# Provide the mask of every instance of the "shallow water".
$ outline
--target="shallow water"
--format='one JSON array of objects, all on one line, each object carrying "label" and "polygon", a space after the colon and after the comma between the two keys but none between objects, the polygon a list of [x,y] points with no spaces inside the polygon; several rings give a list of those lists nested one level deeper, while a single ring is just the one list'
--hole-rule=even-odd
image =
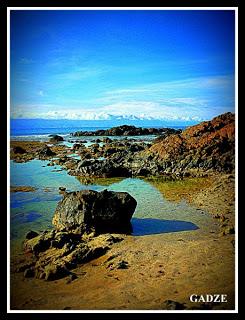
[{"label": "shallow water", "polygon": [[[94,140],[98,139],[102,140],[104,138],[108,138],[109,137],[108,136],[73,136],[69,134],[58,134],[63,137],[64,141],[60,144],[65,144],[69,146],[71,146],[74,144],[70,141],[75,141],[79,142],[82,140],[87,141],[84,146],[90,146],[90,145],[95,143]],[[41,142],[49,141],[50,137],[49,134],[37,134],[35,135],[11,135],[11,140],[16,141],[43,141]],[[109,136],[110,140],[123,140],[127,139],[129,140],[134,139],[136,143],[137,141],[143,141],[147,142],[151,141],[157,137],[157,135],[143,135],[139,136]],[[100,144],[103,145],[102,141]]]},{"label": "shallow water", "polygon": [[208,213],[195,209],[184,201],[177,203],[166,200],[158,189],[142,179],[137,178],[115,179],[98,179],[92,184],[84,184],[74,177],[67,174],[65,170],[55,171],[62,169],[58,165],[54,167],[47,166],[48,161],[34,160],[24,163],[14,163],[12,160],[10,165],[11,181],[11,186],[32,186],[38,189],[34,192],[11,192],[11,208],[10,212],[11,232],[11,239],[15,241],[23,239],[27,231],[32,230],[40,231],[48,228],[52,228],[52,219],[57,203],[62,197],[59,193],[59,186],[65,187],[69,191],[88,189],[99,191],[106,189],[113,191],[125,191],[131,194],[137,201],[137,207],[132,219],[133,235],[143,235],[168,232],[195,230],[199,228],[206,229],[210,223],[211,219]]}]

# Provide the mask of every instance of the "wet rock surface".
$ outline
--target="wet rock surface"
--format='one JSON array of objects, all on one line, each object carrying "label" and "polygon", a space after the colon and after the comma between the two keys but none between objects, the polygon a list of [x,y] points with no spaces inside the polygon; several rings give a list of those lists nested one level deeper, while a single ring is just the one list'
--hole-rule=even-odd
[{"label": "wet rock surface", "polygon": [[116,192],[104,190],[105,191],[98,192],[91,190],[83,190],[81,191],[66,193],[63,198],[58,204],[53,217],[53,223],[58,229],[69,227],[78,227],[85,223],[87,228],[93,228],[97,232],[115,232],[119,231],[128,232],[132,231],[130,221],[135,210],[137,203],[135,199],[126,192]]}]

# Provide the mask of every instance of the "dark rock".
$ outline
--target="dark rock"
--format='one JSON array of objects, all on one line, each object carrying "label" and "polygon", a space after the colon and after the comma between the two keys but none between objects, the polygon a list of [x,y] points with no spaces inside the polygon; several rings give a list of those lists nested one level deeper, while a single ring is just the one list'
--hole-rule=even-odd
[{"label": "dark rock", "polygon": [[27,252],[31,251],[36,256],[40,255],[38,254],[48,249],[50,246],[51,241],[54,239],[54,233],[50,232],[45,232],[47,233],[43,233],[31,239],[25,241],[24,244],[24,250]]},{"label": "dark rock", "polygon": [[109,250],[109,246],[104,246],[98,246],[90,248],[88,250],[81,258],[80,256],[79,262],[82,263],[80,262],[84,263],[90,261],[99,257],[103,255]]},{"label": "dark rock", "polygon": [[56,280],[62,278],[70,273],[68,269],[67,269],[65,265],[59,264],[49,264],[45,267],[44,271],[45,275],[45,280],[48,281]]},{"label": "dark rock", "polygon": [[120,152],[121,152],[120,148],[119,150],[116,148],[109,148],[104,151],[104,156],[107,157],[115,153]]},{"label": "dark rock", "polygon": [[154,128],[138,128],[134,126],[126,125],[121,125],[123,126],[114,127],[106,130],[88,131],[78,131],[74,133],[71,134],[74,136],[131,136],[148,135],[157,134],[177,132],[173,129],[163,128],[158,129]]},{"label": "dark rock", "polygon": [[[25,245],[25,249],[29,247],[33,254],[32,260],[21,262],[17,272],[28,270],[25,275],[26,277],[33,276],[39,279],[44,279],[50,281],[69,276],[68,282],[76,279],[76,274],[72,274],[70,270],[76,268],[78,264],[85,263],[99,257],[107,252],[114,243],[123,240],[122,236],[113,236],[109,234],[102,234],[97,236],[93,233],[86,233],[86,229],[64,229],[61,231],[54,230],[45,232],[35,239],[26,240]],[[36,246],[41,242],[39,241],[45,241],[45,245],[41,249],[37,250]],[[30,259],[30,255],[28,255],[28,259]]]},{"label": "dark rock", "polygon": [[29,269],[35,265],[35,261],[31,260],[29,261],[25,261],[21,263],[16,267],[15,271],[18,272],[23,272],[28,269]]},{"label": "dark rock", "polygon": [[105,138],[103,138],[102,141],[104,143],[111,143],[113,140],[107,137]]},{"label": "dark rock", "polygon": [[86,147],[84,145],[79,143],[75,143],[73,146],[73,150],[85,149],[84,148]]},{"label": "dark rock", "polygon": [[27,278],[31,278],[35,276],[35,273],[34,268],[29,268],[25,270],[24,273],[24,277]]},{"label": "dark rock", "polygon": [[49,156],[47,157],[51,156],[54,156],[55,154],[46,144],[45,146],[41,148],[38,152],[39,155],[42,156]]},{"label": "dark rock", "polygon": [[54,143],[55,143],[59,142],[64,141],[63,137],[62,137],[58,135],[50,135],[48,136],[52,138],[49,139],[49,142]]},{"label": "dark rock", "polygon": [[37,235],[38,237],[38,233],[34,231],[30,230],[32,231],[27,232],[26,236],[24,237],[27,239],[31,239],[36,237]]},{"label": "dark rock", "polygon": [[68,277],[67,282],[66,280],[66,284],[68,284],[72,282],[73,281],[78,278],[76,274],[75,273],[71,273]]},{"label": "dark rock", "polygon": [[63,232],[58,234],[57,234],[54,240],[51,240],[50,245],[50,247],[57,248],[62,248],[70,239],[69,235],[68,234],[68,233]]},{"label": "dark rock", "polygon": [[58,203],[53,220],[53,224],[58,228],[75,226],[75,227],[83,224],[95,228],[96,232],[114,232],[122,230],[129,230],[130,226],[130,221],[137,204],[136,200],[126,192],[114,192],[105,190],[101,192],[97,192],[92,190],[84,190],[75,192],[67,193],[62,200]]},{"label": "dark rock", "polygon": [[128,262],[123,260],[119,262],[117,266],[117,269],[128,269]]},{"label": "dark rock", "polygon": [[85,176],[89,176],[109,178],[116,177],[129,177],[131,176],[131,172],[126,167],[121,164],[121,156],[120,154],[117,158],[109,159],[108,159],[104,161],[92,160],[84,165],[84,163],[79,163],[75,171],[76,175]]},{"label": "dark rock", "polygon": [[59,190],[63,192],[67,190],[66,189],[65,187],[59,187]]},{"label": "dark rock", "polygon": [[116,162],[114,158],[113,160],[108,159],[105,161],[100,161],[96,160],[84,161],[79,162],[77,167],[75,170],[74,174],[77,175],[81,176],[106,177],[127,177],[131,176],[131,174],[129,170],[124,166],[119,163],[119,161]]},{"label": "dark rock", "polygon": [[224,231],[225,234],[235,234],[235,228],[232,226],[227,226]]},{"label": "dark rock", "polygon": [[186,309],[185,305],[182,303],[176,302],[178,301],[169,300],[165,300],[163,304],[163,309],[170,310],[181,310]]},{"label": "dark rock", "polygon": [[14,146],[12,150],[14,152],[12,153],[18,154],[22,154],[26,153],[26,150],[23,148],[19,146]]},{"label": "dark rock", "polygon": [[136,152],[141,151],[145,149],[144,145],[140,144],[131,144],[129,147],[128,151],[132,152]]}]

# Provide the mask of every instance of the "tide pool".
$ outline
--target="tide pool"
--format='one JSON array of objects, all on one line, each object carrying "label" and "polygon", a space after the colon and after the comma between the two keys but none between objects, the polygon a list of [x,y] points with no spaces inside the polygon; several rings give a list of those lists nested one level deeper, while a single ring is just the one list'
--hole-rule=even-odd
[{"label": "tide pool", "polygon": [[93,184],[84,184],[75,177],[69,176],[65,170],[55,171],[62,169],[58,165],[54,167],[47,166],[48,161],[34,160],[24,163],[14,163],[12,160],[10,165],[11,183],[12,186],[31,186],[38,189],[34,192],[11,192],[10,217],[11,240],[23,240],[26,233],[30,230],[41,231],[47,229],[52,228],[52,218],[57,204],[62,198],[58,191],[60,186],[67,188],[67,191],[72,191],[88,189],[99,191],[106,189],[112,191],[124,191],[129,193],[137,200],[137,206],[132,220],[133,234],[137,236],[158,233],[196,230],[199,228],[207,228],[211,217],[206,213],[196,209],[188,204],[184,200],[177,203],[166,200],[158,189],[145,180],[137,178],[121,178],[99,179],[95,180]]}]

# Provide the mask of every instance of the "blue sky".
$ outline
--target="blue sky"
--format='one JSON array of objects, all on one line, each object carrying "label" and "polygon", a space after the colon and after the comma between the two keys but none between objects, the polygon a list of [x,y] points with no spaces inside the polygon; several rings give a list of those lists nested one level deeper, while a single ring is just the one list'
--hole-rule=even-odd
[{"label": "blue sky", "polygon": [[158,11],[82,11],[42,11],[38,10],[24,11],[11,11],[11,28],[10,32],[11,46],[10,54],[11,62],[11,118],[78,119],[111,119],[118,118],[157,119],[181,121],[198,121],[210,119],[219,114],[229,111],[234,112],[235,18],[234,11]]}]

